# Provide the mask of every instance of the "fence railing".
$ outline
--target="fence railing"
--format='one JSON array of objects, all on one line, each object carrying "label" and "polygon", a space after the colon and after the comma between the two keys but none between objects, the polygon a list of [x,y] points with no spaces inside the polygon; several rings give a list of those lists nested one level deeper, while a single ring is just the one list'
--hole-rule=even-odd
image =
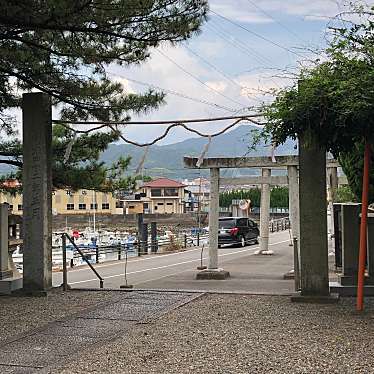
[{"label": "fence railing", "polygon": [[269,231],[271,232],[275,232],[287,230],[291,228],[290,222],[289,218],[280,218],[282,219],[271,220],[269,223]]},{"label": "fence railing", "polygon": [[[162,238],[155,241],[140,241],[136,240],[130,243],[121,243],[110,245],[103,245],[89,246],[80,245],[74,242],[66,245],[66,261],[71,268],[77,266],[86,264],[87,262],[94,263],[99,263],[109,261],[121,260],[125,254],[131,257],[146,255],[156,255],[170,253],[191,247],[199,247],[207,244],[208,238],[208,234],[198,234],[195,236],[185,234],[168,238]],[[64,264],[63,252],[60,247],[55,247],[52,252],[52,261],[55,267],[60,266]],[[79,252],[75,249],[79,248]]]},{"label": "fence railing", "polygon": [[[130,243],[106,245],[85,245],[79,244],[72,239],[74,243],[67,239],[65,256],[68,267],[73,267],[86,264],[88,260],[91,264],[108,261],[119,260],[123,259],[125,253],[130,257],[145,255],[156,255],[174,252],[177,250],[185,249],[191,247],[199,247],[207,244],[208,238],[208,234],[199,233],[192,235],[184,233],[169,238],[159,238],[155,241],[149,240],[146,242],[136,240]],[[61,244],[52,246],[52,265],[54,271],[61,271],[64,263],[64,256],[62,248],[62,242]],[[23,255],[22,251],[17,251],[12,257],[16,267],[21,273],[23,270]],[[75,249],[78,247],[81,253]]]},{"label": "fence railing", "polygon": [[62,241],[63,273],[63,287],[64,291],[66,291],[68,287],[67,278],[67,260],[66,251],[67,253],[66,239],[67,239],[82,258],[90,268],[99,280],[100,284],[100,288],[103,288],[104,284],[104,280],[96,270],[89,260],[86,256],[76,244],[72,238],[68,234],[64,233],[62,235]]},{"label": "fence railing", "polygon": [[[125,254],[131,257],[146,255],[156,255],[174,252],[180,250],[192,247],[200,247],[203,245],[208,246],[209,234],[205,233],[195,232],[194,235],[187,233],[181,233],[172,236],[157,238],[157,240],[140,241],[136,238],[133,242],[107,245],[92,245],[90,246],[77,244],[68,234],[65,234],[66,248],[64,252],[61,245],[52,247],[52,262],[55,270],[61,270],[66,263],[69,268],[81,265],[88,264],[92,264],[123,259]],[[287,230],[290,228],[290,222],[288,218],[273,220],[269,222],[269,232],[275,232]],[[23,257],[22,253],[13,254],[13,260],[18,268],[22,270]]]}]

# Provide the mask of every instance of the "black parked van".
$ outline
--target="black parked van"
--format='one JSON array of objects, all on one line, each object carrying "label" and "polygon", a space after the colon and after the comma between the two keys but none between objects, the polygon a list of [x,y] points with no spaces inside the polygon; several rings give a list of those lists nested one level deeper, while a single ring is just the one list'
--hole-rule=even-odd
[{"label": "black parked van", "polygon": [[258,243],[259,230],[257,224],[252,220],[247,218],[239,217],[223,217],[219,219],[219,224],[218,243],[219,247],[226,244],[236,245],[244,247],[246,244],[253,243]]}]

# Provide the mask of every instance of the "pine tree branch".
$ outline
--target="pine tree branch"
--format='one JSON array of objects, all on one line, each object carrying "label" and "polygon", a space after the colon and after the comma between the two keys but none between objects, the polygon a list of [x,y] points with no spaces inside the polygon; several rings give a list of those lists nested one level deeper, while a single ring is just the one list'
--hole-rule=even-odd
[{"label": "pine tree branch", "polygon": [[6,160],[0,159],[0,164],[6,164],[19,167],[22,168],[23,164],[21,161],[11,160]]}]

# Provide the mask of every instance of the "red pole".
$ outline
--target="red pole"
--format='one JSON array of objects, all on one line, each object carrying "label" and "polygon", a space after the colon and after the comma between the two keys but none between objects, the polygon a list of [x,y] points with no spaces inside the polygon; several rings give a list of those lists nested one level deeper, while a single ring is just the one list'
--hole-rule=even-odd
[{"label": "red pole", "polygon": [[365,268],[367,245],[367,221],[368,203],[369,181],[369,175],[371,152],[370,145],[366,140],[365,144],[364,163],[363,177],[362,196],[362,207],[361,214],[360,235],[359,259],[358,274],[357,297],[357,302],[356,307],[357,311],[362,311],[363,309],[364,288],[365,276]]}]

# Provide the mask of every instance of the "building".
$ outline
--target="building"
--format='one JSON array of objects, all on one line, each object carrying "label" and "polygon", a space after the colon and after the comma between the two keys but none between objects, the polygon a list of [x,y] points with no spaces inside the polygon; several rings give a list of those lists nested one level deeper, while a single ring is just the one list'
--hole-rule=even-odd
[{"label": "building", "polygon": [[185,213],[185,196],[189,194],[185,190],[185,185],[179,182],[166,178],[159,178],[143,184],[134,195],[125,198],[124,203],[125,214],[141,213],[152,214],[158,213],[160,214]]},{"label": "building", "polygon": [[210,180],[200,177],[190,181],[186,179],[182,182],[187,186],[185,187],[189,194],[190,206],[190,210],[197,211],[209,211],[210,189]]},{"label": "building", "polygon": [[[94,212],[97,214],[123,214],[123,202],[115,197],[112,193],[106,193],[89,190],[80,190],[76,191],[66,190],[57,190],[52,192],[52,210],[53,214],[90,214]],[[8,203],[10,211],[14,214],[22,214],[23,208],[22,195],[20,194],[13,195],[4,193],[0,193],[0,203]]]}]

